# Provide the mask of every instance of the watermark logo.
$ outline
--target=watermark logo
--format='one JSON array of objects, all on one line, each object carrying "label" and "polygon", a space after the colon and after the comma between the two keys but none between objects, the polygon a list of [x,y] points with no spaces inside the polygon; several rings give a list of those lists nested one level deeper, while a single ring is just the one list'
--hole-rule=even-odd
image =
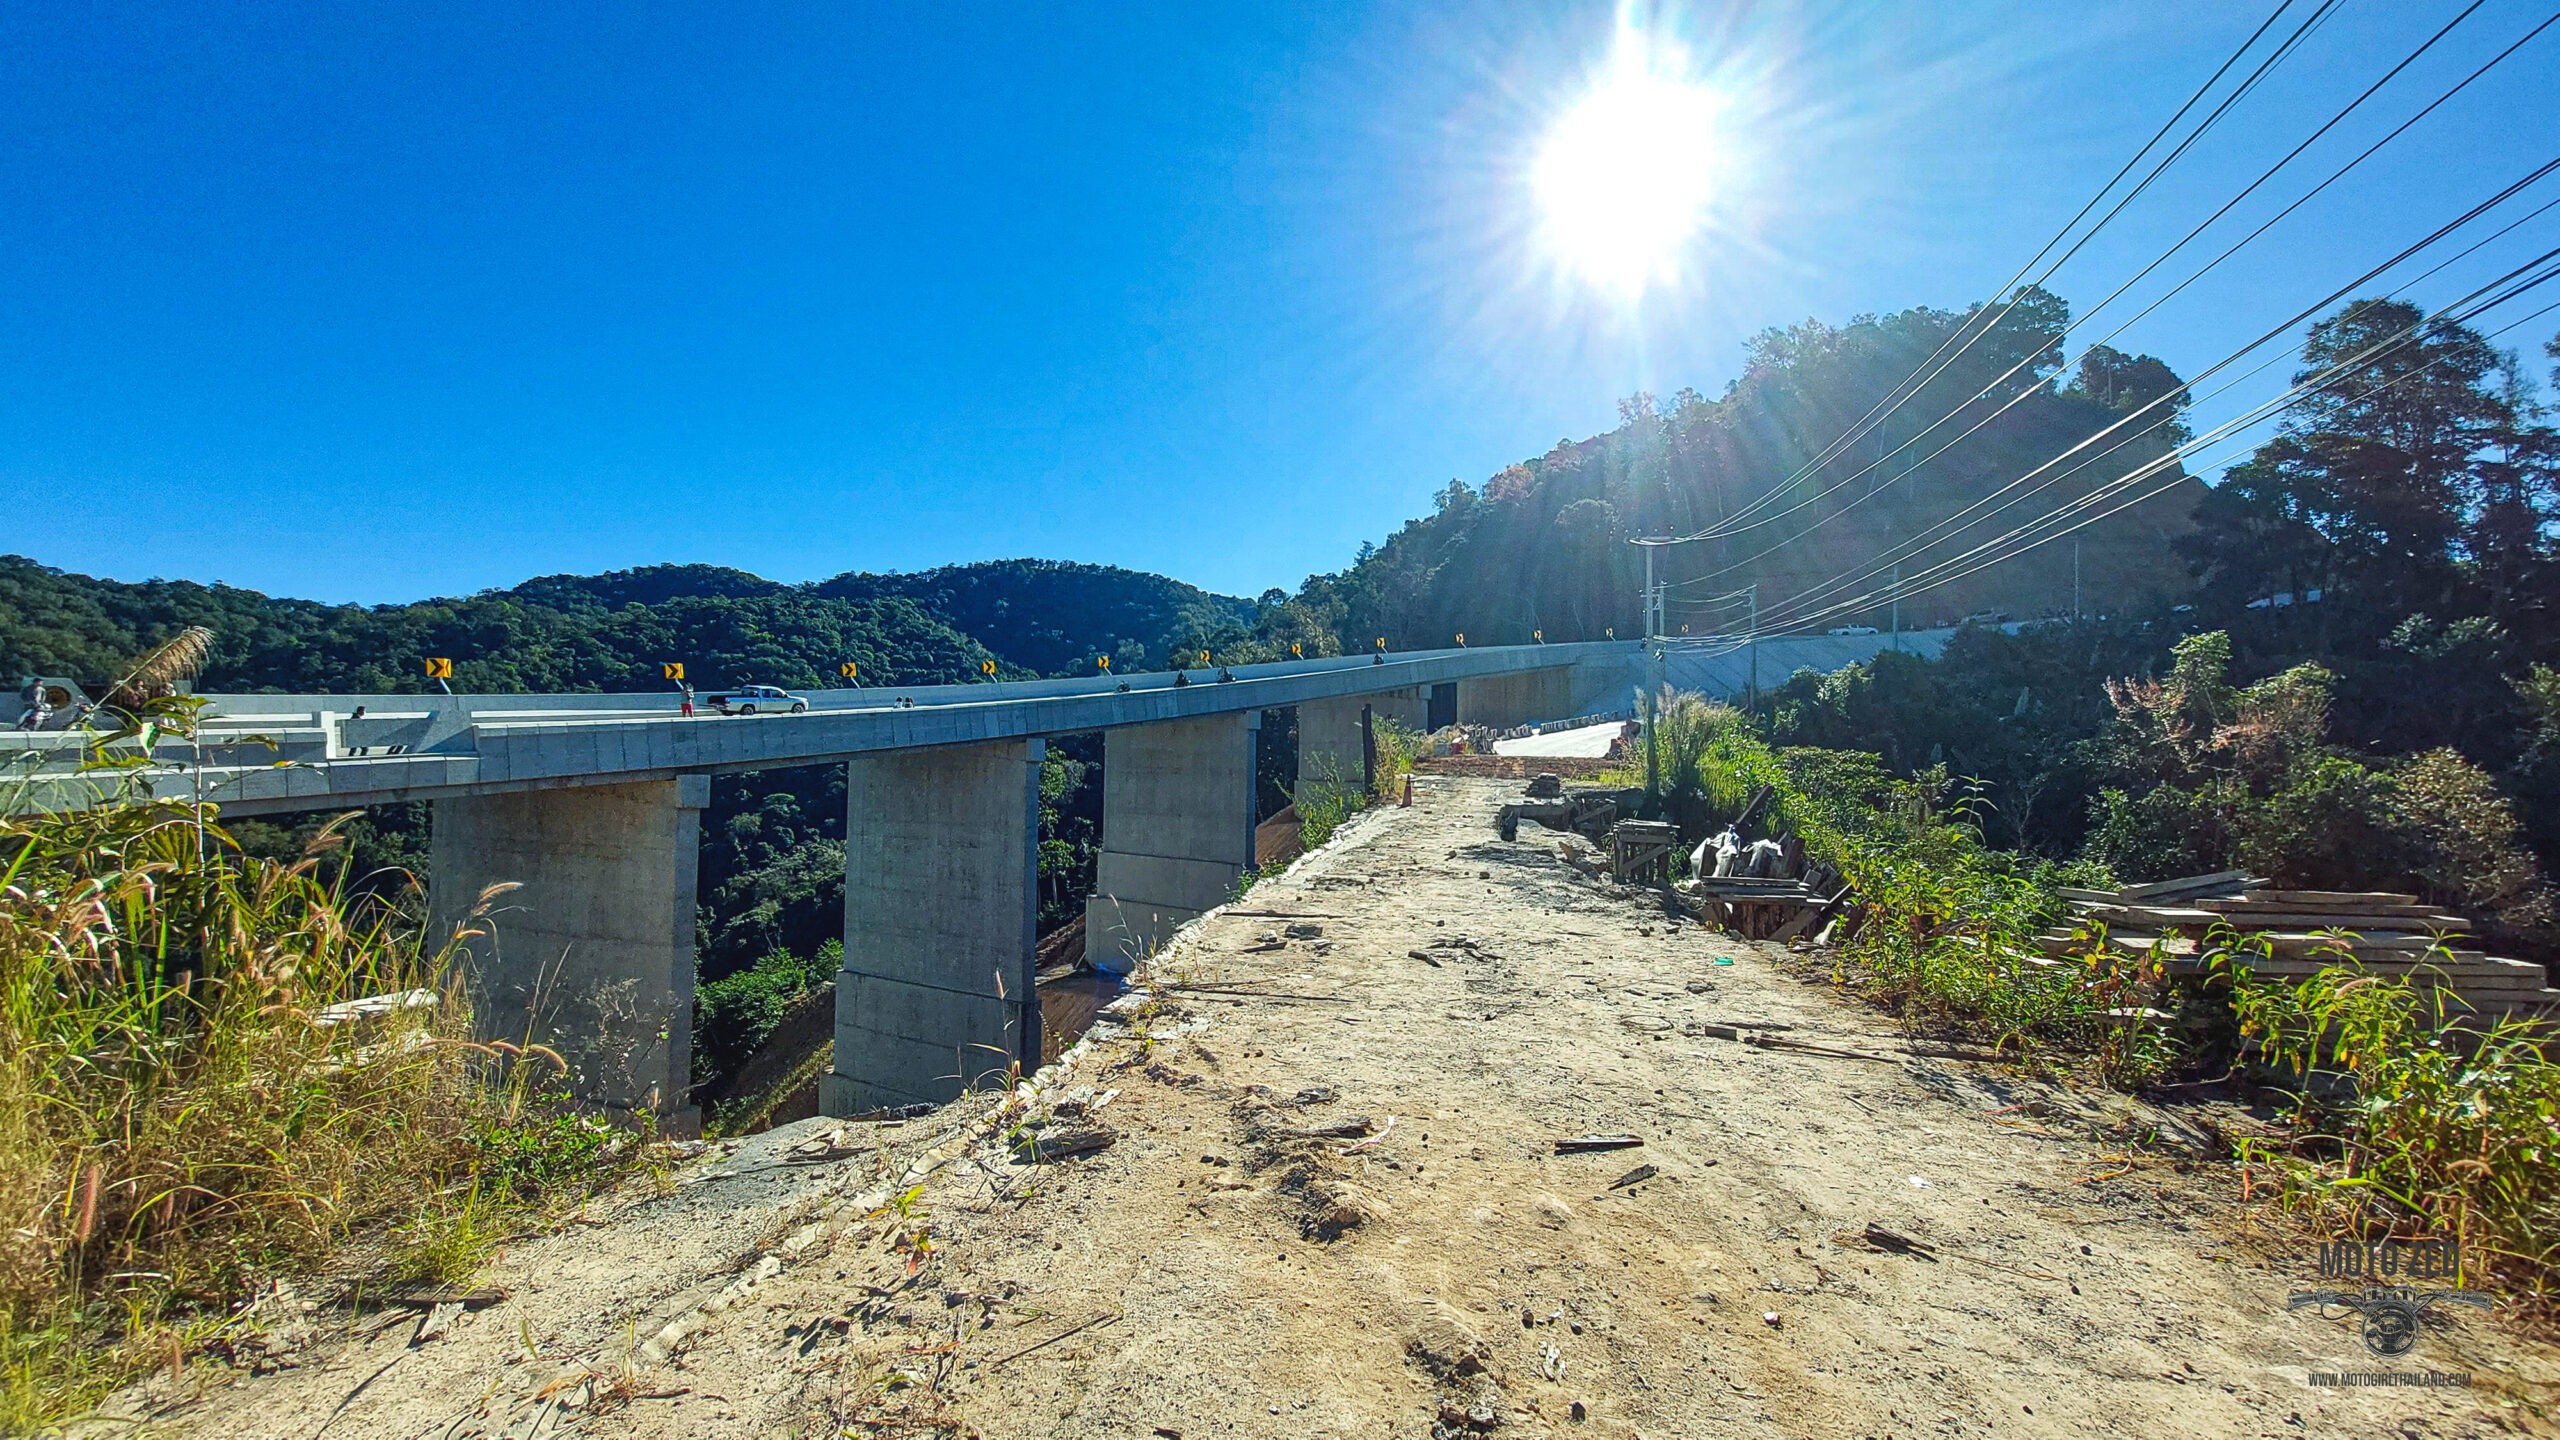
[{"label": "watermark logo", "polygon": [[2441,1239],[2322,1243],[2318,1250],[2319,1272],[2323,1280],[2364,1279],[2375,1281],[2453,1279],[2460,1274],[2459,1240]]},{"label": "watermark logo", "polygon": [[[2342,1307],[2362,1315],[2361,1336],[2368,1350],[2377,1357],[2394,1360],[2414,1350],[2436,1308],[2455,1304],[2489,1310],[2495,1302],[2485,1293],[2458,1288],[2461,1265],[2459,1242],[2451,1239],[2322,1244],[2319,1251],[2319,1272],[2324,1281],[2366,1281],[2362,1289],[2338,1287],[2292,1291],[2286,1309]],[[2422,1372],[2338,1373],[2312,1372],[2308,1378],[2313,1386],[2384,1385],[2466,1386],[2470,1376]],[[2457,1288],[2423,1288],[2408,1281],[2452,1279]]]},{"label": "watermark logo", "polygon": [[2370,1287],[2362,1291],[2314,1290],[2293,1292],[2288,1299],[2289,1311],[2311,1305],[2338,1305],[2363,1313],[2362,1337],[2368,1349],[2377,1356],[2394,1359],[2414,1349],[2428,1314],[2436,1305],[2455,1303],[2487,1309],[2494,1303],[2484,1293],[2461,1290],[2419,1290],[2407,1287]]}]

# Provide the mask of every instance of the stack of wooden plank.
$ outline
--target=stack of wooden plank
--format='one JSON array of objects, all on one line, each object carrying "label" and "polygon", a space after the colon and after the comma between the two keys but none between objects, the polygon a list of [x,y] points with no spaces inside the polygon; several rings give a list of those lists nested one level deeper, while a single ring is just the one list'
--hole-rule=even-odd
[{"label": "stack of wooden plank", "polygon": [[2418,984],[2450,993],[2448,1010],[2486,1021],[2507,1015],[2545,1020],[2560,1018],[2560,997],[2540,964],[2491,956],[2468,941],[2475,928],[2469,919],[2402,893],[2269,889],[2266,881],[2235,871],[2100,891],[2065,889],[2080,932],[2041,936],[2047,954],[2062,957],[2083,955],[2100,928],[2117,951],[2157,951],[2173,972],[2199,972],[2229,933],[2263,936],[2270,954],[2250,961],[2252,972],[2267,978],[2300,979],[2330,966],[2351,963],[2381,974],[2408,976]]}]

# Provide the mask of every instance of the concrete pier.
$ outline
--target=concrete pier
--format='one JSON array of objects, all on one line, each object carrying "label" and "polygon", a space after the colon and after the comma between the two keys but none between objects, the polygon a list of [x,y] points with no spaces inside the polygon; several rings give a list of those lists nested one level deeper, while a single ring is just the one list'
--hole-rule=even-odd
[{"label": "concrete pier", "polygon": [[1391,719],[1414,731],[1425,730],[1429,706],[1427,692],[1420,686],[1398,690],[1300,703],[1297,709],[1297,768],[1294,793],[1302,808],[1318,790],[1329,787],[1357,789],[1366,782],[1374,756],[1371,747],[1376,722]]},{"label": "concrete pier", "polygon": [[1087,904],[1085,936],[1088,955],[1102,968],[1124,970],[1162,943],[1178,925],[1227,900],[1240,874],[1253,860],[1255,770],[1260,714],[1250,710],[1106,731],[1103,785],[1103,849],[1097,858],[1096,891]]},{"label": "concrete pier", "polygon": [[821,1107],[835,1116],[952,1099],[967,1089],[999,1083],[1016,1060],[1026,1075],[1038,1067],[1043,1039],[1033,973],[1039,778],[1045,742],[1035,739],[895,751],[849,763],[845,963],[836,980],[837,1023],[832,1072],[822,1082]]},{"label": "concrete pier", "polygon": [[[700,813],[710,798],[708,776],[688,775],[665,780],[455,797],[434,802],[431,841],[430,939],[440,944],[461,928],[480,932],[464,936],[478,1028],[483,1037],[548,1044],[570,1062],[573,1094],[613,1110],[656,1112],[670,1133],[698,1132],[698,1116],[689,1105]],[[489,886],[511,882],[521,887],[490,899],[485,915],[472,916]]]}]

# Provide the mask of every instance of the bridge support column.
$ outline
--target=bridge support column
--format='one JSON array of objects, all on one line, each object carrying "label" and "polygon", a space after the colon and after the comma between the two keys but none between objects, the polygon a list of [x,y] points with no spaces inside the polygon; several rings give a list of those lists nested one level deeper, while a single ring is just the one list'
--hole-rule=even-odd
[{"label": "bridge support column", "polygon": [[1115,728],[1105,732],[1102,848],[1085,922],[1087,955],[1101,968],[1125,971],[1158,946],[1181,924],[1228,899],[1241,872],[1253,863],[1256,760],[1261,712],[1251,711]]},{"label": "bridge support column", "polygon": [[1560,667],[1458,681],[1458,723],[1499,728],[1570,718],[1574,701],[1571,668]]},{"label": "bridge support column", "polygon": [[[689,1102],[700,815],[709,798],[709,776],[687,775],[672,780],[553,788],[434,801],[431,840],[430,938],[439,944],[462,927],[482,932],[464,937],[479,1031],[484,1037],[547,1043],[570,1063],[573,1094],[613,1110],[656,1112],[668,1132],[696,1133],[700,1118]],[[485,917],[469,919],[487,887],[509,881],[523,887],[494,898]]]},{"label": "bridge support column", "polygon": [[1297,771],[1294,790],[1302,809],[1322,790],[1336,788],[1358,789],[1373,779],[1375,725],[1390,718],[1410,730],[1427,730],[1429,701],[1422,687],[1408,689],[1301,703],[1297,708]]},{"label": "bridge support column", "polygon": [[1026,1075],[1040,1064],[1043,1037],[1033,971],[1040,768],[1046,745],[1036,738],[889,752],[849,762],[844,967],[836,979],[837,1020],[832,1072],[822,1083],[821,1106],[831,1116],[951,1100],[980,1081],[1000,1080],[1016,1060]]}]

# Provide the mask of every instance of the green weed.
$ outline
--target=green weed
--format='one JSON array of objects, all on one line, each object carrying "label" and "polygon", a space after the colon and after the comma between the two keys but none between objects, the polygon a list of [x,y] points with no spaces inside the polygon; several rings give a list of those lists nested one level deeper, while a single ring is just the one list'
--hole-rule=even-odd
[{"label": "green weed", "polygon": [[2257,1058],[2292,1096],[2286,1139],[2243,1141],[2243,1164],[2274,1183],[2280,1202],[2326,1232],[2361,1239],[2451,1234],[2461,1240],[2471,1284],[2494,1281],[2548,1310],[2560,1262],[2560,1071],[2542,1053],[2547,1040],[2504,1020],[2482,1030],[2447,1024],[2436,991],[2397,976],[2382,976],[2344,962],[2289,984],[2250,980],[2244,954],[2237,969],[2233,1004]]}]

